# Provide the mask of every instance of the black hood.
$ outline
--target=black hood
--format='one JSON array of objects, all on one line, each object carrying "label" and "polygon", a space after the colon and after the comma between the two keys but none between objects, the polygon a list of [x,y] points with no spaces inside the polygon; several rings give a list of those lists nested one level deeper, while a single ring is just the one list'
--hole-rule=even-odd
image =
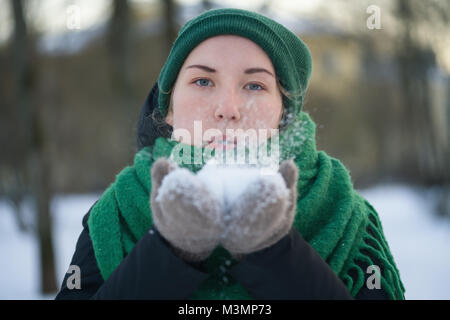
[{"label": "black hood", "polygon": [[137,146],[139,151],[144,147],[153,145],[156,138],[161,136],[170,138],[173,130],[171,125],[167,124],[159,111],[158,104],[158,84],[156,82],[147,97],[141,109],[137,127]]}]

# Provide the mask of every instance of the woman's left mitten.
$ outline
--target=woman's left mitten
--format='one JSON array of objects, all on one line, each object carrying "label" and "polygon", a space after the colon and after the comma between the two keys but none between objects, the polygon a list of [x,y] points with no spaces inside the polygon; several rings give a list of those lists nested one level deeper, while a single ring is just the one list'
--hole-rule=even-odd
[{"label": "woman's left mitten", "polygon": [[218,199],[212,194],[198,177],[187,169],[178,167],[173,161],[161,157],[154,163],[151,171],[152,179],[152,188],[150,200],[154,225],[163,237],[169,242],[178,256],[187,261],[200,261],[206,259],[219,243],[220,237],[223,232],[222,214],[221,213],[222,207]]}]

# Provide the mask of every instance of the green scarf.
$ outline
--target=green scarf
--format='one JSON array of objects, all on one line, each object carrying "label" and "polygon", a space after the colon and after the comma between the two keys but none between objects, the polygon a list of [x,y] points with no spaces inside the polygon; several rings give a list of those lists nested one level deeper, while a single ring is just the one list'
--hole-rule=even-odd
[{"label": "green scarf", "polygon": [[[315,136],[316,126],[308,114],[302,111],[289,127],[278,135],[279,140],[280,162],[292,157],[299,169],[297,209],[293,225],[303,237],[319,254],[346,285],[351,295],[355,296],[364,284],[366,272],[357,265],[358,260],[375,265],[370,256],[376,257],[382,264],[381,285],[391,299],[404,299],[404,287],[384,234],[377,212],[367,201],[354,190],[349,173],[342,163],[324,152],[316,150]],[[151,188],[150,170],[153,161],[161,157],[173,157],[173,150],[180,142],[170,139],[158,137],[153,146],[145,147],[135,155],[134,164],[123,169],[117,176],[115,182],[109,186],[91,211],[88,224],[98,266],[105,281],[138,241],[148,230],[153,223],[149,199]],[[200,286],[191,299],[253,299],[243,286],[235,280],[222,281],[223,274],[219,267],[227,260],[231,261],[231,266],[237,263],[220,244],[205,261],[205,266],[209,276]],[[204,162],[201,165],[182,163],[178,164],[196,172],[203,166]],[[198,147],[183,145],[182,152],[190,151],[193,158]]]}]

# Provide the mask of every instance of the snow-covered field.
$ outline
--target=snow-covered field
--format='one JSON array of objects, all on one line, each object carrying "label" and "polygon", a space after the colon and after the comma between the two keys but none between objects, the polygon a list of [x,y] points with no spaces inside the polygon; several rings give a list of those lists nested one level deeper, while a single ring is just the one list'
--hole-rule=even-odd
[{"label": "snow-covered field", "polygon": [[[0,250],[1,254],[0,265],[0,299],[54,299],[56,293],[49,295],[40,295],[40,270],[38,246],[37,239],[30,233],[23,233],[19,232],[16,221],[7,202],[0,200]],[[82,218],[98,198],[97,194],[83,195],[58,196],[53,199],[52,206],[56,271],[56,280],[59,287],[70,264],[77,240],[82,230]],[[32,221],[30,207],[27,203],[23,205],[26,221]]]},{"label": "snow-covered field", "polygon": [[[450,263],[450,221],[438,218],[433,212],[431,197],[434,191],[402,185],[380,185],[369,189],[359,191],[378,211],[386,237],[400,272],[401,279],[406,287],[406,299],[450,299],[450,282],[447,275]],[[10,207],[6,201],[0,199],[0,299],[53,299],[56,293],[44,296],[39,293],[39,270],[37,240],[30,234],[20,233]],[[100,194],[84,195],[60,196],[54,198],[52,205],[54,218],[54,246],[56,258],[57,281],[59,286],[70,263],[78,237],[82,230],[82,218]],[[28,206],[24,205],[26,216],[30,218],[31,212]]]},{"label": "snow-covered field", "polygon": [[421,188],[411,187],[400,185],[381,185],[360,192],[374,207],[379,214],[385,235],[400,273],[401,278],[406,290],[405,295],[406,299],[450,299],[450,280],[447,275],[450,268],[450,219],[442,219],[435,214],[432,200],[435,196],[435,190],[428,190]]}]

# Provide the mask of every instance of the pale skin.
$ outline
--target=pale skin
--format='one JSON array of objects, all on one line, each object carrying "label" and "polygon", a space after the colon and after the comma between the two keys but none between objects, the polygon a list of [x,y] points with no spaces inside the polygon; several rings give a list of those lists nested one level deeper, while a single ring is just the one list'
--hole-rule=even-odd
[{"label": "pale skin", "polygon": [[181,129],[188,130],[192,141],[182,141],[194,145],[203,145],[210,143],[211,137],[204,134],[200,140],[194,140],[194,121],[201,121],[203,132],[213,128],[214,136],[227,134],[226,140],[231,132],[237,129],[247,130],[252,129],[256,130],[265,129],[269,138],[273,132],[269,129],[277,129],[282,115],[282,96],[277,84],[274,67],[269,57],[257,44],[246,38],[234,35],[220,35],[207,39],[199,44],[188,56],[181,68],[171,94],[171,105],[165,121],[172,126],[174,130]]}]

